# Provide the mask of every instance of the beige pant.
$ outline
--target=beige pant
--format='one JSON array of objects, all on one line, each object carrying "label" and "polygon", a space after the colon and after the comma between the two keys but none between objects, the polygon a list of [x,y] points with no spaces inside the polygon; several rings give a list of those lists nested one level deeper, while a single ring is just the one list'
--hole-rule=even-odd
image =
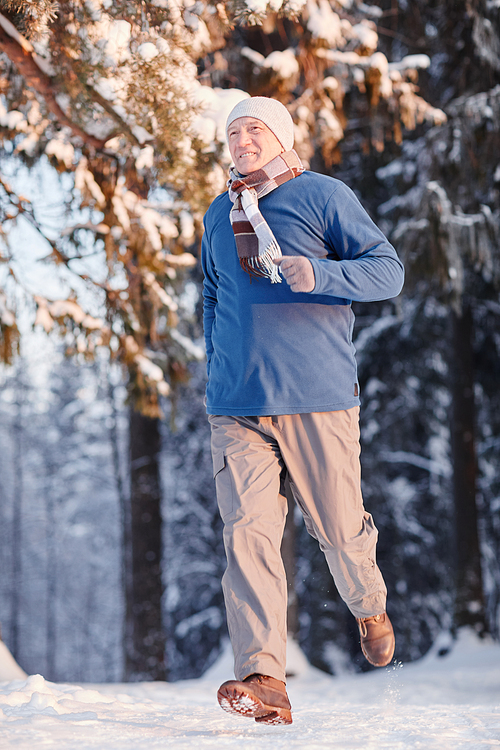
[{"label": "beige pant", "polygon": [[378,534],[370,514],[363,507],[360,485],[359,407],[343,411],[258,417],[209,416],[212,433],[212,452],[218,503],[224,526],[224,541],[227,559],[227,568],[222,581],[229,631],[235,657],[235,676],[240,680],[256,671],[285,681],[287,585],[280,549],[287,510],[287,500],[280,491],[280,474],[286,468],[294,497],[303,514],[308,532],[318,540],[340,594],[355,617],[367,617],[385,611],[386,587],[375,560],[375,548]]}]

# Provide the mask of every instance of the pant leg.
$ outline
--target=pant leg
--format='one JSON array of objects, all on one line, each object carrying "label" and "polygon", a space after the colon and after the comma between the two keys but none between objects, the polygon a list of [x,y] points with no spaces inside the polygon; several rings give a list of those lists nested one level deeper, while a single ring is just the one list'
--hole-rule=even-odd
[{"label": "pant leg", "polygon": [[235,677],[240,680],[255,672],[265,674],[285,682],[286,654],[286,618],[287,596],[286,577],[280,551],[287,510],[287,500],[280,492],[280,476],[283,464],[276,441],[266,428],[271,428],[271,418],[211,416],[212,450],[218,503],[224,526],[224,542],[227,559],[227,567],[222,580],[229,632],[235,657]]},{"label": "pant leg", "polygon": [[290,484],[296,500],[303,512],[308,530],[318,540],[340,594],[355,617],[367,617],[386,611],[386,587],[376,561],[376,545],[378,533],[371,516],[363,506],[360,480],[359,409],[355,407],[349,410],[278,417],[277,425],[280,431],[279,444],[290,478]]}]

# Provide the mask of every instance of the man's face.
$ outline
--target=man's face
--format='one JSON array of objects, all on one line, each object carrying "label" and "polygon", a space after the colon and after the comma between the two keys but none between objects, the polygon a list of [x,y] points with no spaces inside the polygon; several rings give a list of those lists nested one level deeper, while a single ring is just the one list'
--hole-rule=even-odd
[{"label": "man's face", "polygon": [[246,116],[236,119],[230,126],[227,133],[230,153],[236,168],[240,174],[246,175],[263,167],[284,150],[281,144],[272,131],[261,121],[255,118]]}]

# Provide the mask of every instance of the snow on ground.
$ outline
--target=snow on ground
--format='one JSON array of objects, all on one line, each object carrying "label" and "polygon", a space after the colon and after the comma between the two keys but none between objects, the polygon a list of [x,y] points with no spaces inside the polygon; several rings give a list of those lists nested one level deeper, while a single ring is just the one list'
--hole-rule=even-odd
[{"label": "snow on ground", "polygon": [[26,750],[40,747],[61,750],[128,750],[230,748],[273,750],[336,748],[340,750],[428,749],[445,750],[500,748],[500,646],[491,642],[481,642],[465,631],[448,655],[438,657],[439,643],[428,656],[416,663],[404,665],[398,664],[362,675],[329,676],[309,666],[288,681],[288,689],[293,708],[294,724],[286,727],[260,726],[254,720],[225,714],[216,703],[216,690],[221,681],[232,677],[227,653],[202,679],[175,683],[106,684],[94,686],[49,683],[39,675],[0,684],[0,747],[4,750]]}]

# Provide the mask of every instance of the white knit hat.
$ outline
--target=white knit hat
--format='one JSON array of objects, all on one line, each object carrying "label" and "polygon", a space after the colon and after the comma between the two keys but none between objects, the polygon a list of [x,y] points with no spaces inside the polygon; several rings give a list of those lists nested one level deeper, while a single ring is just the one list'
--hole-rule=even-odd
[{"label": "white knit hat", "polygon": [[228,129],[232,122],[241,117],[253,117],[263,122],[273,133],[286,151],[292,150],[294,142],[294,127],[292,118],[285,106],[278,101],[272,98],[256,96],[241,101],[233,108],[228,117],[226,124],[226,139]]}]

